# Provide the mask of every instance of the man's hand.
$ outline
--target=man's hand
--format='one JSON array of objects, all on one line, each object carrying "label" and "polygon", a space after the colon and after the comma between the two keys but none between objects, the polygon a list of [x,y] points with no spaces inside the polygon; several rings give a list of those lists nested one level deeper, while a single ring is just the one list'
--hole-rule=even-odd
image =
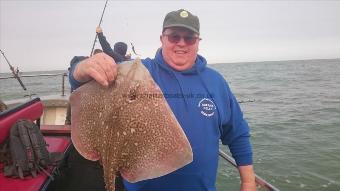
[{"label": "man's hand", "polygon": [[96,29],[96,33],[102,33],[103,32],[101,27],[99,25]]},{"label": "man's hand", "polygon": [[243,191],[256,191],[255,174],[252,165],[249,165],[245,166],[240,166],[238,167],[241,179],[241,186],[240,190]]},{"label": "man's hand", "polygon": [[114,60],[109,56],[104,53],[99,53],[94,55],[89,58],[84,60],[77,65],[74,71],[73,76],[77,81],[82,82],[87,82],[93,79],[103,86],[107,86],[115,80],[117,75],[117,66]]}]

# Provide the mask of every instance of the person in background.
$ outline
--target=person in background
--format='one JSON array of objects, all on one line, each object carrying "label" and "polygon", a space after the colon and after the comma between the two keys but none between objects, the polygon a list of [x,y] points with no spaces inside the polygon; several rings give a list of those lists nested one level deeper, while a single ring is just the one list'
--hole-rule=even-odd
[{"label": "person in background", "polygon": [[93,53],[93,54],[97,54],[103,52],[101,49],[95,49]]},{"label": "person in background", "polygon": [[0,112],[7,110],[8,107],[7,106],[1,99],[0,101]]},{"label": "person in background", "polygon": [[112,49],[105,36],[104,36],[102,28],[98,26],[96,29],[96,32],[98,36],[99,41],[101,45],[103,52],[112,57],[117,63],[122,62],[128,60],[126,57],[127,48],[128,48],[127,44],[123,42],[116,42],[114,45],[114,49]]},{"label": "person in background", "polygon": [[[124,180],[125,189],[129,191],[153,191],[157,190],[168,191],[216,191],[216,180],[219,156],[219,141],[228,146],[238,166],[241,182],[240,191],[255,191],[256,188],[249,128],[239,105],[228,84],[221,74],[207,66],[206,58],[198,54],[200,39],[200,27],[199,18],[186,10],[182,9],[176,11],[169,12],[165,17],[160,37],[161,47],[157,52],[154,58],[145,58],[142,62],[164,94],[167,101],[190,142],[193,152],[193,162],[171,173],[161,177],[134,183],[130,183]],[[93,79],[102,85],[107,86],[115,81],[117,74],[117,61],[104,54],[98,54],[73,64],[69,76],[71,87],[76,88]]]},{"label": "person in background", "polygon": [[125,58],[128,62],[128,60],[132,60],[131,55],[131,53],[129,53],[125,55]]}]

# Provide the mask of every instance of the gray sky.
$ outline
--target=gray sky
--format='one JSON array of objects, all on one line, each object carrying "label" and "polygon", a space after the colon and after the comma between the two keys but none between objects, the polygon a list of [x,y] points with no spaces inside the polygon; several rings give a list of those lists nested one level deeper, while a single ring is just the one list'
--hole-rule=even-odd
[{"label": "gray sky", "polygon": [[[163,20],[166,13],[173,10],[184,8],[199,16],[201,24],[201,35],[202,39],[199,53],[206,57],[209,63],[282,60],[332,58],[340,58],[340,1],[257,1],[253,0],[243,1],[119,1],[109,0],[102,25],[104,33],[112,44],[116,41],[133,42],[138,53],[145,57],[153,57],[160,44],[159,37]],[[21,71],[39,71],[46,70],[67,69],[69,62],[74,55],[89,55],[95,35],[95,29],[98,24],[105,0],[66,0],[62,1],[42,0],[33,1],[13,0],[0,0],[0,46],[13,66],[19,66]],[[7,64],[1,54],[0,63],[0,73],[9,71]],[[98,42],[96,47],[100,47]]]}]

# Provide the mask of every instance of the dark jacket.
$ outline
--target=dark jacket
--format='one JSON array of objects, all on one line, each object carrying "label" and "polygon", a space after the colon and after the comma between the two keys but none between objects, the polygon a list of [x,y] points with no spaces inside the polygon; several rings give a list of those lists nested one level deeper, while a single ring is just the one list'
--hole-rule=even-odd
[{"label": "dark jacket", "polygon": [[[98,38],[102,48],[103,52],[107,54],[113,58],[117,63],[120,62],[126,61],[126,57],[125,56],[127,48],[127,45],[124,43],[122,43],[126,45],[118,48],[115,47],[115,50],[113,50],[103,34],[104,33],[98,33]],[[125,52],[124,50],[125,48]]]}]

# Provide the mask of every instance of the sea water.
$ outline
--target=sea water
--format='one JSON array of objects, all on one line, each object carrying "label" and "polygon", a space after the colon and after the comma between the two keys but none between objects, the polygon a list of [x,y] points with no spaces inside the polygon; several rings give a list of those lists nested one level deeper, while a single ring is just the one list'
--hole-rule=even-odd
[{"label": "sea water", "polygon": [[[228,82],[238,101],[243,101],[241,107],[251,129],[251,138],[254,155],[254,167],[257,174],[281,190],[293,191],[300,190],[304,191],[315,190],[340,191],[340,59],[326,60],[279,61],[273,62],[239,63],[213,64],[208,66],[220,72]],[[27,94],[35,94],[39,96],[54,94],[61,94],[62,86],[62,76],[26,78],[22,79],[29,91],[23,91],[16,79],[0,79],[0,99],[5,100],[20,98]],[[220,159],[217,186],[219,191],[232,190],[239,190],[240,181],[237,170]],[[20,75],[50,73],[60,73],[66,71],[49,71],[47,72],[39,72],[23,73]],[[66,80],[66,92],[70,91]],[[227,147],[222,146],[223,151],[228,151]],[[0,74],[1,78],[10,74]]]}]

